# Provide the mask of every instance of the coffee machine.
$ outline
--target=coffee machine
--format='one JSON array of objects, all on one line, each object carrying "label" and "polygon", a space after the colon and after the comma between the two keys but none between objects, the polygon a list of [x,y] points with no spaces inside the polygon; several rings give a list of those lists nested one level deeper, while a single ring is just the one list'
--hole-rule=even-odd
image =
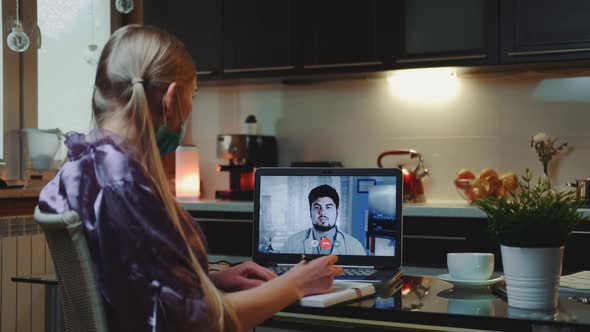
[{"label": "coffee machine", "polygon": [[254,199],[254,172],[257,167],[274,167],[278,166],[278,150],[275,136],[237,134],[233,135],[217,135],[217,157],[229,161],[229,165],[217,165],[217,172],[228,171],[230,176],[230,190],[219,190],[215,192],[215,198],[220,199],[250,201]]}]

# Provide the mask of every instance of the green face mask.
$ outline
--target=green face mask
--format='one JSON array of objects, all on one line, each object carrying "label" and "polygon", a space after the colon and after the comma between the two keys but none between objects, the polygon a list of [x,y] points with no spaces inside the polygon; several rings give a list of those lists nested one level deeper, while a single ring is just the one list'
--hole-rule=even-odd
[{"label": "green face mask", "polygon": [[[157,145],[159,149],[161,157],[169,153],[174,152],[179,145],[185,134],[185,122],[183,119],[178,132],[169,128],[165,123],[159,127],[156,133],[156,137]],[[177,107],[180,119],[182,119],[180,112]],[[164,116],[164,122],[165,120],[165,114]]]}]

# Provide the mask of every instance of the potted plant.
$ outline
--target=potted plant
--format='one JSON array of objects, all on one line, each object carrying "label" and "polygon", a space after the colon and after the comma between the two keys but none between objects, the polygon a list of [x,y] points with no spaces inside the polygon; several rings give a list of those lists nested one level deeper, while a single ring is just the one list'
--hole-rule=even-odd
[{"label": "potted plant", "polygon": [[532,173],[527,169],[517,187],[508,197],[487,197],[475,200],[477,205],[488,215],[488,229],[501,245],[501,252],[507,289],[509,306],[527,309],[550,310],[556,308],[557,304],[559,281],[562,265],[564,246],[570,233],[580,222],[588,220],[578,210],[583,204],[574,191],[558,191],[551,188],[548,177],[540,177],[536,182],[532,181]]}]

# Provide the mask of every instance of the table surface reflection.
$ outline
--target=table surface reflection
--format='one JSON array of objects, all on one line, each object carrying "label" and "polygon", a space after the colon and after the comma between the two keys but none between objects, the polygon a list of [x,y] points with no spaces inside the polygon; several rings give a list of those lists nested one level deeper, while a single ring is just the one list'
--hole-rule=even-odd
[{"label": "table surface reflection", "polygon": [[[327,308],[312,308],[295,305],[289,307],[284,312],[345,318],[386,322],[399,322],[437,326],[449,326],[488,330],[519,330],[526,331],[532,326],[560,326],[582,331],[590,331],[590,307],[585,296],[560,295],[558,309],[549,312],[519,309],[508,306],[506,301],[498,295],[490,285],[477,288],[458,288],[449,283],[432,276],[419,276],[403,275],[401,283],[378,289],[375,296],[357,301],[337,305]],[[503,286],[503,281],[494,286]]]}]

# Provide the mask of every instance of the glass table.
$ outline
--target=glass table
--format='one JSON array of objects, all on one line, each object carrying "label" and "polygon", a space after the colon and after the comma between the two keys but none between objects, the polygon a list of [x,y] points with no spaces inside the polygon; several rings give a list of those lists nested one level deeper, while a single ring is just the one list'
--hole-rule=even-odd
[{"label": "glass table", "polygon": [[[379,287],[375,296],[326,308],[303,307],[296,304],[290,306],[275,315],[262,325],[261,331],[277,328],[284,330],[311,331],[321,330],[326,332],[358,327],[363,331],[434,331],[568,331],[590,331],[590,306],[588,297],[583,295],[560,294],[558,309],[549,312],[526,310],[510,307],[506,303],[503,291],[503,281],[494,285],[475,288],[458,288],[433,276],[403,275],[400,282]],[[12,277],[13,282],[22,282],[42,284],[46,285],[48,291],[47,302],[47,331],[63,331],[63,321],[57,288],[58,283],[55,275]],[[410,273],[425,270],[408,268]],[[433,269],[434,272],[443,270]]]},{"label": "glass table", "polygon": [[476,288],[460,288],[432,276],[427,277],[421,276],[403,275],[401,283],[379,288],[375,296],[326,308],[303,307],[295,304],[287,308],[265,323],[266,326],[285,329],[335,331],[345,327],[354,327],[364,331],[397,331],[401,330],[442,331],[590,331],[590,305],[586,296],[560,295],[558,309],[549,312],[519,309],[507,306],[503,290],[505,285],[503,281],[491,286],[484,286]]}]

